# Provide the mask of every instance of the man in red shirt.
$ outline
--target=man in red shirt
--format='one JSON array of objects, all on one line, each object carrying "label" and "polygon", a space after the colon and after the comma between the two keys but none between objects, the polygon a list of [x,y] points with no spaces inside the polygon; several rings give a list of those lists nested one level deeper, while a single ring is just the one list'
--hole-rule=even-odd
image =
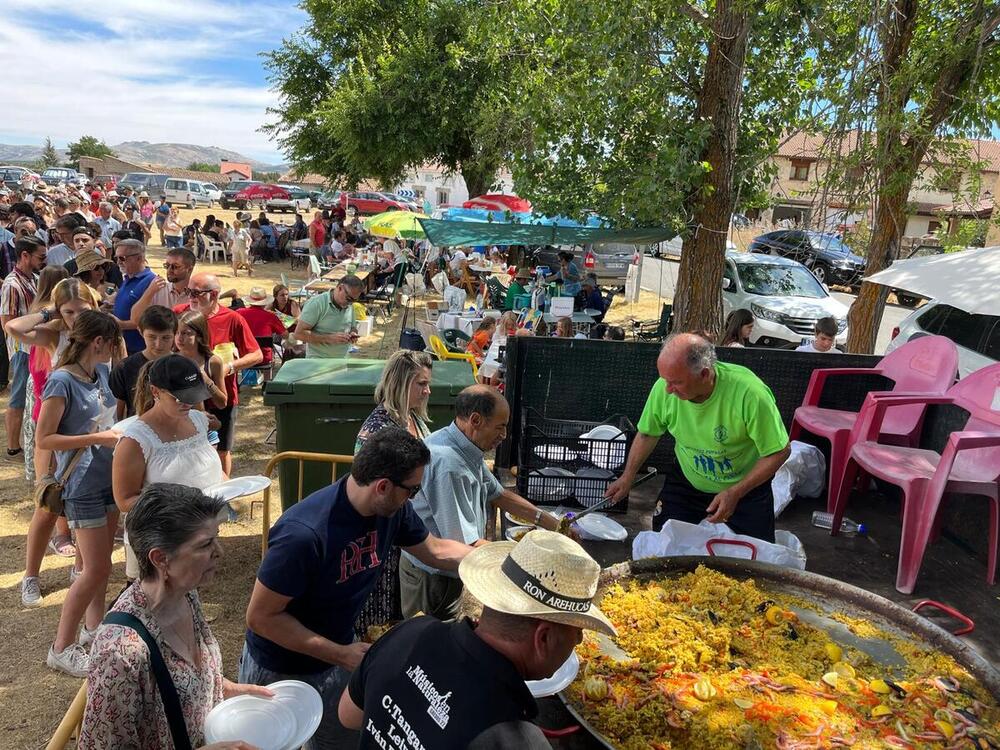
[{"label": "man in red shirt", "polygon": [[255,366],[263,360],[263,354],[246,320],[235,312],[218,304],[221,287],[216,276],[209,273],[199,273],[191,277],[187,291],[191,303],[174,306],[174,311],[180,313],[190,309],[196,310],[204,315],[208,324],[211,348],[223,359],[226,374],[225,383],[228,400],[227,406],[223,409],[206,408],[220,420],[218,449],[224,472],[231,475],[232,465],[231,453],[234,442],[238,400],[237,371]]},{"label": "man in red shirt", "polygon": [[240,308],[236,312],[246,320],[263,354],[262,364],[270,364],[273,359],[273,353],[272,336],[276,334],[284,339],[288,334],[287,330],[282,322],[272,311],[265,309],[269,302],[267,293],[262,287],[253,287],[248,294],[248,307]]}]

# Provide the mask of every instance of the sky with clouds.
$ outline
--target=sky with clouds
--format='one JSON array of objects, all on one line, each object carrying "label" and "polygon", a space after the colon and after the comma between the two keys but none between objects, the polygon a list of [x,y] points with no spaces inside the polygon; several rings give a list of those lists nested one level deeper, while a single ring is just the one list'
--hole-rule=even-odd
[{"label": "sky with clouds", "polygon": [[110,144],[133,140],[186,143],[227,148],[265,162],[283,161],[276,145],[257,129],[267,121],[266,108],[278,102],[268,87],[260,52],[271,50],[306,22],[306,15],[290,0],[91,0],[74,4],[59,0],[0,0],[0,68],[5,75],[0,111],[0,143],[41,144],[48,135],[59,148],[85,134],[93,135]]}]

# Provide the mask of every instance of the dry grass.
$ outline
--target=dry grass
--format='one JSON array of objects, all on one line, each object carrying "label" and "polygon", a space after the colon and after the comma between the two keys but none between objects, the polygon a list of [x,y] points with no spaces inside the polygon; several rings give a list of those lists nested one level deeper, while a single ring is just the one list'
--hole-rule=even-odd
[{"label": "dry grass", "polygon": [[[44,559],[41,574],[43,605],[33,610],[21,606],[19,585],[24,570],[25,536],[33,507],[28,483],[24,479],[22,464],[0,461],[0,620],[3,636],[0,640],[0,704],[5,708],[0,723],[0,748],[43,748],[80,685],[76,679],[54,673],[45,666],[45,657],[55,632],[60,610],[67,590],[71,560],[50,555]],[[236,502],[241,517],[234,523],[224,524],[221,531],[224,556],[214,582],[200,592],[222,650],[227,676],[234,677],[244,634],[244,615],[259,558],[260,516],[257,508],[254,522],[249,519],[249,497]],[[260,389],[244,389],[240,394],[239,439],[234,454],[234,476],[262,473],[275,447],[264,442],[274,425],[274,411],[263,405]],[[252,279],[242,274],[234,280],[230,269],[222,264],[204,264],[198,267],[216,272],[225,288],[234,287],[245,295],[254,284],[270,289],[284,271],[292,279],[303,280],[304,272],[290,272],[286,263],[258,265]],[[386,357],[396,348],[403,317],[397,310],[388,326],[378,328],[374,334],[360,341],[361,357]],[[659,313],[657,296],[644,293],[636,305],[616,304],[608,317],[608,322],[623,323],[629,318],[656,319]],[[113,554],[114,568],[109,586],[109,601],[124,583],[124,553],[120,545]],[[182,211],[183,221],[210,213],[226,220],[234,219],[234,211]],[[159,271],[165,251],[154,244],[150,253],[150,267]],[[277,481],[272,496],[272,519],[280,512]],[[416,315],[423,319],[423,300],[415,301]],[[0,397],[0,406],[6,409],[8,393]]]}]

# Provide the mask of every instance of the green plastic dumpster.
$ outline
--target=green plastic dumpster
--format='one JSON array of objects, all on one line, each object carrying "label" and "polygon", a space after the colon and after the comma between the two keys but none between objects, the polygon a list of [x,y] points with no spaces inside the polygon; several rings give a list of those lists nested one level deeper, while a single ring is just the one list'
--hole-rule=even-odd
[{"label": "green plastic dumpster", "polygon": [[[265,385],[264,404],[275,407],[277,451],[301,451],[353,455],[356,438],[362,424],[375,407],[373,395],[385,365],[385,360],[304,358],[292,360],[282,365],[275,378]],[[453,420],[455,398],[461,390],[474,382],[468,362],[434,362],[428,410],[433,431],[445,426]],[[297,501],[298,477],[297,462],[285,461],[279,468],[282,509],[286,509]],[[303,497],[331,483],[329,464],[306,463],[303,476]]]}]

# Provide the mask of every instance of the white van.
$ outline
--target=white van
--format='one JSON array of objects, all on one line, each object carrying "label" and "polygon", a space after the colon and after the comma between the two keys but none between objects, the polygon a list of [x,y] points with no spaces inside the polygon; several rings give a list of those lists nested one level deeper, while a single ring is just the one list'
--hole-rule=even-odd
[{"label": "white van", "polygon": [[190,180],[182,178],[167,178],[164,187],[164,194],[168,203],[172,205],[184,204],[188,208],[197,208],[200,204],[210,208],[213,203],[199,181]]}]

